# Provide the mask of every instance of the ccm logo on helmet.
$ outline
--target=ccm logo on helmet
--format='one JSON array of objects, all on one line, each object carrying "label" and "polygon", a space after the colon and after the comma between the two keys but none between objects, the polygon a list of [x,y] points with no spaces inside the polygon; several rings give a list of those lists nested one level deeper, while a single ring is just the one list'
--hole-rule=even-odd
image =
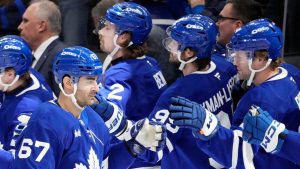
[{"label": "ccm logo on helmet", "polygon": [[254,30],[253,29],[251,33],[254,34],[268,30],[269,30],[269,27],[263,27],[259,28]]},{"label": "ccm logo on helmet", "polygon": [[77,54],[70,52],[62,52],[61,56],[62,55],[66,55],[77,56]]},{"label": "ccm logo on helmet", "polygon": [[21,50],[21,48],[17,46],[7,45],[6,46],[5,44],[4,49],[10,49]]},{"label": "ccm logo on helmet", "polygon": [[203,30],[203,27],[202,27],[198,25],[187,24],[186,27],[186,28],[190,29],[190,28]]},{"label": "ccm logo on helmet", "polygon": [[126,8],[125,10],[129,12],[134,12],[138,14],[142,15],[142,12],[140,10],[131,8]]}]

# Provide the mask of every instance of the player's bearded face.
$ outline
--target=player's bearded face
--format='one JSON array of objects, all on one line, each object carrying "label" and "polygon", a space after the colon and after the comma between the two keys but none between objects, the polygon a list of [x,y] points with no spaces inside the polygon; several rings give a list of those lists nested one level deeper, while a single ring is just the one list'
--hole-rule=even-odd
[{"label": "player's bearded face", "polygon": [[100,29],[98,33],[99,37],[100,48],[103,52],[110,53],[112,52],[115,47],[113,40],[113,39],[115,35],[116,30],[116,26],[113,24],[107,21],[106,20],[105,25],[102,29]]},{"label": "player's bearded face", "polygon": [[80,77],[78,84],[78,86],[77,91],[75,95],[78,105],[82,106],[83,107],[85,106],[94,104],[96,101],[95,96],[98,91],[99,91],[99,87],[97,83],[97,76],[83,76],[85,77]]}]

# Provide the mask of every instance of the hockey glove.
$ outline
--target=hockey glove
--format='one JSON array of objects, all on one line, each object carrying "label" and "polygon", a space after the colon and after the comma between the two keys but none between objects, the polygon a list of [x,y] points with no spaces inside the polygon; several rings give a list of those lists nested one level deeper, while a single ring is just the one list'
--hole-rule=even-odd
[{"label": "hockey glove", "polygon": [[260,107],[256,106],[253,105],[245,116],[243,121],[244,125],[243,132],[243,139],[251,144],[261,145],[265,150],[267,152],[274,153],[279,152],[288,133],[288,130],[285,129],[285,125],[273,119],[269,113],[265,111],[263,111]]},{"label": "hockey glove", "polygon": [[215,134],[219,127],[219,122],[216,116],[201,106],[201,105],[191,101],[182,97],[172,97],[171,100],[171,104],[169,108],[170,114],[170,118],[174,120],[173,124],[179,127],[188,128],[192,129],[194,137],[204,140],[208,140]]},{"label": "hockey glove", "polygon": [[109,130],[109,133],[115,136],[116,135],[118,135],[126,130],[127,124],[126,117],[125,117],[123,112],[114,104],[110,102],[109,102],[104,98],[100,95],[98,93],[95,97],[98,101],[99,103],[94,104],[90,106],[97,114],[101,116],[101,117],[105,123]]},{"label": "hockey glove", "polygon": [[121,140],[125,140],[132,154],[137,155],[141,154],[142,153],[147,149],[148,149],[152,151],[158,151],[164,148],[166,139],[166,130],[165,126],[158,122],[149,121],[147,118],[138,121],[133,125],[126,130],[122,135],[118,137]]}]

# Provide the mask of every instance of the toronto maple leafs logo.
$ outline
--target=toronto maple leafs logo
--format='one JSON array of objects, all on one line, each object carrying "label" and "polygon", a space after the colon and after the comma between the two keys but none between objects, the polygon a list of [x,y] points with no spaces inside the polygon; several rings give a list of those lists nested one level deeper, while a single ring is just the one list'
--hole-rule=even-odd
[{"label": "toronto maple leafs logo", "polygon": [[82,136],[81,135],[81,133],[79,129],[77,131],[76,128],[74,132],[75,138],[78,137]]},{"label": "toronto maple leafs logo", "polygon": [[75,168],[73,169],[87,169],[87,167],[83,164],[82,163],[78,164],[75,163]]},{"label": "toronto maple leafs logo", "polygon": [[88,167],[85,165],[81,163],[77,164],[76,162],[75,164],[75,168],[73,169],[98,169],[102,168],[100,166],[100,162],[95,152],[91,146],[91,149],[89,151],[89,157],[87,161],[88,161],[88,165],[89,165]]},{"label": "toronto maple leafs logo", "polygon": [[217,79],[222,80],[220,78],[220,74],[218,72],[214,75]]},{"label": "toronto maple leafs logo", "polygon": [[89,169],[100,169],[100,163],[98,158],[95,152],[91,146],[91,148],[89,152],[89,157],[88,161],[89,165]]}]

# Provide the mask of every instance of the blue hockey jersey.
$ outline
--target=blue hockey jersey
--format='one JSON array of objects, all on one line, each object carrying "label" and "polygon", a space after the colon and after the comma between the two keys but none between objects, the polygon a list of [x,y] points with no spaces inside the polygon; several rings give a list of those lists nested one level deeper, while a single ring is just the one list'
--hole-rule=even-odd
[{"label": "blue hockey jersey", "polygon": [[289,131],[288,137],[285,140],[280,152],[276,153],[278,154],[275,154],[283,158],[290,160],[290,161],[295,163],[300,166],[300,140],[300,133],[292,131]]},{"label": "blue hockey jersey", "polygon": [[117,61],[106,71],[104,79],[104,86],[100,90],[101,95],[105,97],[109,100],[117,104],[125,113],[128,119],[136,121],[148,116],[162,92],[166,89],[167,85],[165,80],[159,67],[155,59],[145,56],[134,59],[129,59]]},{"label": "blue hockey jersey", "polygon": [[[102,80],[104,83],[103,87],[100,90],[101,95],[105,97],[110,101],[114,102],[126,115],[129,120],[137,121],[143,118],[147,117],[152,110],[157,100],[161,94],[167,87],[166,81],[160,69],[156,60],[152,58],[147,56],[143,56],[135,59],[117,60],[112,63],[113,65],[106,71],[105,76]],[[147,165],[137,160],[134,165],[137,167]],[[111,142],[117,142],[116,138],[115,140]]]},{"label": "blue hockey jersey", "polygon": [[0,124],[0,145],[3,145],[3,149],[11,151],[14,153],[14,149],[15,141],[13,138],[18,135],[21,129],[23,124],[27,122],[31,114],[36,108],[39,105],[43,102],[48,101],[53,99],[53,93],[49,86],[45,82],[42,78],[37,75],[39,74],[32,69],[30,75],[30,80],[28,80],[28,85],[24,87],[19,88],[14,91],[7,93],[8,92],[1,93],[2,97],[0,111],[0,118],[2,122]]},{"label": "blue hockey jersey", "polygon": [[57,105],[57,102],[50,101],[52,102],[43,103],[31,117],[26,128],[22,133],[19,138],[16,145],[17,149],[15,162],[16,168],[73,168],[77,169],[86,168],[100,168],[103,157],[109,151],[109,139],[108,130],[105,126],[103,120],[89,107],[83,110],[83,111],[79,120],[70,113],[65,111]]},{"label": "blue hockey jersey", "polygon": [[232,108],[231,91],[236,79],[236,70],[232,64],[221,58],[216,57],[212,59],[209,70],[203,72],[197,71],[178,79],[162,94],[150,116],[150,119],[161,122],[165,124],[168,132],[166,146],[163,150],[163,153],[159,152],[155,158],[153,153],[149,151],[145,155],[140,157],[145,160],[157,160],[162,157],[161,162],[161,169],[181,169],[185,168],[192,169],[197,169],[204,168],[202,169],[212,168],[209,158],[206,154],[196,149],[196,141],[192,134],[191,130],[183,128],[179,128],[173,125],[172,121],[169,117],[169,113],[168,109],[170,104],[171,97],[181,96],[202,104],[206,108],[218,116],[221,122],[225,126],[230,127],[230,122],[232,115]]},{"label": "blue hockey jersey", "polygon": [[241,141],[241,131],[239,130],[245,114],[249,111],[251,105],[257,105],[270,113],[273,118],[285,124],[288,130],[297,131],[300,123],[300,94],[297,86],[294,80],[285,69],[281,68],[279,73],[258,86],[251,88],[242,98],[238,104],[236,111],[234,113],[232,124],[232,131],[221,126],[219,130],[211,140],[205,141],[197,140],[198,145],[202,150],[222,164],[227,167],[246,168],[253,165],[257,168],[270,168],[279,169],[286,168],[284,169],[300,168],[291,162],[274,155],[267,153],[261,148],[257,146],[251,146],[247,143]]},{"label": "blue hockey jersey", "polygon": [[293,78],[299,87],[300,90],[300,70],[298,68],[291,64],[285,63],[283,63],[279,66],[287,70],[288,72]]}]

